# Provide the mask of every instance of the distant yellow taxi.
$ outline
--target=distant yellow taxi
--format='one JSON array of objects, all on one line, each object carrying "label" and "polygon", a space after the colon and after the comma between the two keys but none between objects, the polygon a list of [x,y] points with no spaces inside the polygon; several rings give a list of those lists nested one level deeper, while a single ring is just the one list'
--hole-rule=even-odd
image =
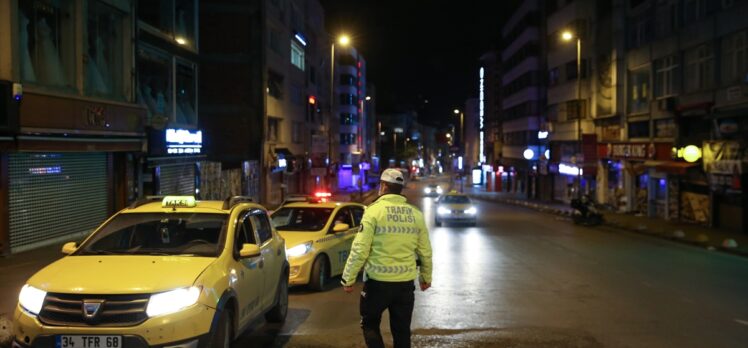
[{"label": "distant yellow taxi", "polygon": [[465,223],[474,226],[477,224],[477,216],[478,212],[475,206],[467,195],[457,192],[453,190],[439,197],[436,203],[435,225],[440,227],[444,223]]},{"label": "distant yellow taxi", "polygon": [[223,201],[199,201],[187,196],[169,196],[138,202],[112,216],[79,245],[73,242],[64,245],[62,251],[66,256],[44,268],[30,278],[20,292],[18,305],[14,315],[14,347],[103,348],[162,347],[166,348],[229,347],[234,338],[261,316],[272,322],[284,322],[288,307],[288,266],[284,241],[273,228],[264,208],[243,197],[233,197]]},{"label": "distant yellow taxi", "polygon": [[282,206],[272,214],[272,222],[286,242],[288,259],[290,264],[289,281],[291,285],[303,285],[308,284],[311,289],[319,291],[324,289],[330,278],[342,274],[355,235],[359,229],[365,206],[361,204],[350,202],[327,202],[324,195],[318,195],[303,202],[293,202]]}]

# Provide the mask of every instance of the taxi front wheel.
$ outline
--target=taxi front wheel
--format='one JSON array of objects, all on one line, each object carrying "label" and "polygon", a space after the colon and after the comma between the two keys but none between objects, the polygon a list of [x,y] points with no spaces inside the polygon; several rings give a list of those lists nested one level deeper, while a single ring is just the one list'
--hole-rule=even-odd
[{"label": "taxi front wheel", "polygon": [[314,261],[311,273],[309,285],[311,289],[317,291],[323,291],[328,279],[327,264],[327,259],[324,255],[319,255]]},{"label": "taxi front wheel", "polygon": [[231,343],[233,339],[233,332],[232,317],[230,309],[224,309],[220,314],[217,328],[213,338],[213,342],[210,347],[230,348]]},{"label": "taxi front wheel", "polygon": [[266,320],[273,323],[280,323],[284,322],[287,315],[288,307],[288,274],[284,272],[284,275],[281,279],[278,286],[277,297],[277,301],[275,305],[266,315]]}]

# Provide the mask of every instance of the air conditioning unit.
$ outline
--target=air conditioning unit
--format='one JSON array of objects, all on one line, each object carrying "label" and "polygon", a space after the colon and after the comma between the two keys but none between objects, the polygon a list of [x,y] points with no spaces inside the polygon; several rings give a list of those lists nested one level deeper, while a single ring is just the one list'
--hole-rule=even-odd
[{"label": "air conditioning unit", "polygon": [[658,99],[657,101],[658,105],[658,109],[661,111],[674,111],[675,107],[675,97],[665,97],[667,98]]}]

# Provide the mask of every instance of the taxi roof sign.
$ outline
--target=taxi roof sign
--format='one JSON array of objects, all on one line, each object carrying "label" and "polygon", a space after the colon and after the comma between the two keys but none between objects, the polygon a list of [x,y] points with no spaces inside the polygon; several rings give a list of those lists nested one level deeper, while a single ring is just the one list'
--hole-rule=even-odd
[{"label": "taxi roof sign", "polygon": [[166,196],[162,201],[162,207],[167,208],[169,207],[174,208],[180,207],[183,208],[192,208],[196,206],[196,201],[194,196]]}]

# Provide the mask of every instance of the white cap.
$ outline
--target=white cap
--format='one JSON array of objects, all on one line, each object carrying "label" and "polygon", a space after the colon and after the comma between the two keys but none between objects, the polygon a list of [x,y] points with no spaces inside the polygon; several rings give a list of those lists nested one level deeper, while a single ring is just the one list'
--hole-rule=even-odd
[{"label": "white cap", "polygon": [[384,170],[381,175],[380,180],[386,182],[402,185],[404,185],[405,181],[404,177],[401,171],[396,169],[389,168]]}]

